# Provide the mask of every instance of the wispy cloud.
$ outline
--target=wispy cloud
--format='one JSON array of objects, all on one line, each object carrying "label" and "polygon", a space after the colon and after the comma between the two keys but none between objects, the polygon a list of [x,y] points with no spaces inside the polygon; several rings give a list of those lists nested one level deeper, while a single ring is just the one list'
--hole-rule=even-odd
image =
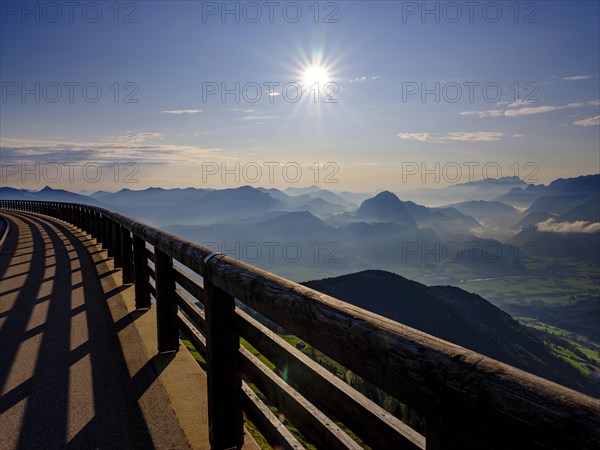
[{"label": "wispy cloud", "polygon": [[537,103],[537,100],[533,99],[522,99],[511,102],[505,101],[502,101],[495,103],[495,106],[505,106],[508,108],[513,108],[521,106],[528,104],[533,104]]},{"label": "wispy cloud", "polygon": [[592,78],[592,76],[588,75],[575,75],[577,76],[573,76],[565,77],[564,80],[575,81],[579,80],[583,80]]},{"label": "wispy cloud", "polygon": [[246,121],[251,121],[256,124],[264,124],[264,122],[258,122],[261,121],[267,120],[275,118],[275,116],[261,115],[258,110],[254,109],[246,109],[234,108],[233,111],[239,112],[244,114],[240,119]]},{"label": "wispy cloud", "polygon": [[481,118],[486,117],[497,117],[502,116],[506,113],[505,112],[504,110],[488,110],[484,111],[470,111],[460,112],[459,114],[463,116],[477,116]]},{"label": "wispy cloud", "polygon": [[141,133],[134,133],[116,137],[115,140],[118,142],[124,142],[128,143],[135,144],[141,143],[147,141],[147,140],[158,139],[162,137],[162,133],[152,132],[143,132]]},{"label": "wispy cloud", "polygon": [[178,110],[166,110],[161,112],[164,114],[177,115],[192,114],[196,114],[202,112],[202,110],[196,109],[182,109]]},{"label": "wispy cloud", "polygon": [[536,224],[537,230],[543,232],[551,232],[564,234],[569,233],[582,233],[591,234],[600,232],[600,223],[591,223],[586,221],[564,222],[557,222],[552,218]]},{"label": "wispy cloud", "polygon": [[376,75],[372,76],[363,76],[354,78],[350,80],[350,83],[363,82],[371,80],[379,79],[380,77],[379,75]]},{"label": "wispy cloud", "polygon": [[421,142],[435,142],[439,143],[441,140],[430,133],[400,133],[396,136],[403,140],[413,140]]},{"label": "wispy cloud", "polygon": [[505,134],[501,132],[450,132],[446,138],[446,139],[451,140],[469,142],[476,142],[487,141],[485,142],[498,141]]},{"label": "wispy cloud", "polygon": [[567,108],[569,106],[554,106],[544,105],[542,106],[532,107],[517,109],[509,110],[505,111],[504,115],[508,117],[513,117],[538,114],[549,112]]},{"label": "wispy cloud", "polygon": [[501,132],[450,132],[446,134],[434,133],[401,133],[397,135],[400,139],[407,140],[412,140],[420,142],[443,143],[447,141],[478,142],[490,142],[497,141],[505,135]]},{"label": "wispy cloud", "polygon": [[0,137],[0,145],[3,161],[8,162],[57,162],[61,161],[76,162],[90,161],[99,163],[120,162],[155,163],[165,164],[174,163],[197,163],[207,159],[228,159],[219,148],[203,148],[194,146],[144,142],[152,137],[161,136],[161,133],[138,133],[140,134],[115,137],[99,142],[81,142],[25,139]]},{"label": "wispy cloud", "polygon": [[521,99],[523,100],[519,100],[512,102],[508,103],[507,106],[509,108],[514,108],[519,107],[530,104],[534,104],[537,103],[537,100],[531,99]]},{"label": "wispy cloud", "polygon": [[598,116],[592,117],[580,120],[573,122],[573,125],[580,126],[599,126],[600,124],[600,115]]},{"label": "wispy cloud", "polygon": [[458,114],[465,116],[478,116],[479,118],[492,117],[498,117],[502,116],[509,117],[515,117],[532,115],[566,109],[570,109],[581,108],[587,106],[598,106],[600,103],[597,99],[592,101],[584,102],[575,102],[564,105],[544,105],[532,107],[527,107],[515,108],[532,102],[523,101],[506,104],[506,107],[511,109],[499,109],[479,111],[467,111],[461,112]]}]

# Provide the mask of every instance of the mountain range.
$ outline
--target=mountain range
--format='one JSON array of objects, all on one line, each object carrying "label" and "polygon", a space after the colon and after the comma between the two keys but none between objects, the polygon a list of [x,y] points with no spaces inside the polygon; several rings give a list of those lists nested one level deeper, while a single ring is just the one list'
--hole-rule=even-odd
[{"label": "mountain range", "polygon": [[428,188],[408,189],[400,192],[401,196],[426,205],[437,206],[465,201],[476,200],[495,200],[499,197],[506,194],[512,189],[524,189],[529,185],[519,177],[509,176],[497,178],[485,178],[480,180],[461,183],[451,184],[443,188]]},{"label": "mountain range", "polygon": [[[600,174],[554,180],[550,185],[528,185],[518,178],[508,177],[498,180],[482,180],[434,190],[448,192],[447,198],[462,193],[463,201],[436,207],[425,206],[408,199],[403,200],[391,191],[383,191],[373,196],[332,191],[313,186],[303,188],[291,187],[284,190],[246,186],[216,190],[199,188],[172,189],[152,188],[141,190],[123,189],[114,193],[99,191],[87,196],[48,187],[36,192],[6,187],[0,188],[0,198],[79,202],[106,207],[170,230],[180,230],[188,238],[240,240],[241,235],[257,240],[267,240],[276,235],[289,241],[314,239],[320,242],[337,242],[340,246],[340,255],[348,266],[359,267],[374,260],[404,263],[430,262],[422,255],[436,246],[459,248],[461,253],[473,242],[489,242],[497,248],[507,247],[508,254],[517,254],[509,248],[535,242],[540,255],[587,259],[597,259],[598,228],[600,212]],[[294,224],[307,214],[312,217],[300,231]],[[505,258],[495,265],[502,272],[511,266]],[[515,261],[513,271],[523,270],[520,261]],[[418,255],[411,254],[415,245],[421,249]],[[280,225],[269,226],[269,220],[273,220]],[[351,202],[367,196],[358,204]],[[481,265],[474,262],[473,267],[479,270]],[[277,226],[283,227],[276,234]]]}]

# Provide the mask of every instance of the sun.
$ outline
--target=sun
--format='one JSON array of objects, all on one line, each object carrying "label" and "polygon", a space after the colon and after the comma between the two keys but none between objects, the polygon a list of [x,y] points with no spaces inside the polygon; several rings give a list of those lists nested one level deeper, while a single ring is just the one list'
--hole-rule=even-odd
[{"label": "sun", "polygon": [[307,87],[314,87],[318,89],[324,89],[324,87],[327,83],[331,82],[331,77],[328,71],[324,66],[318,65],[312,65],[305,68],[302,74],[302,84]]}]

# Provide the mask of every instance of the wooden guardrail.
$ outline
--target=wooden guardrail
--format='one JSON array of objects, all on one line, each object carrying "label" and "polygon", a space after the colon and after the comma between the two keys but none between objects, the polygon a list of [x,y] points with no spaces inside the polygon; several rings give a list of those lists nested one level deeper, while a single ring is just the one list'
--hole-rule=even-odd
[{"label": "wooden guardrail", "polygon": [[[362,448],[343,428],[347,428],[373,449],[411,449],[600,448],[600,401],[567,388],[385,318],[225,256],[112,211],[82,204],[1,200],[0,207],[48,215],[75,225],[95,238],[122,269],[123,283],[135,282],[136,308],[150,308],[155,298],[159,352],[178,351],[181,332],[207,360],[210,443],[214,449],[240,448],[243,443],[243,411],[249,416],[270,443],[289,449],[303,447],[249,386],[253,386],[318,448],[333,449]],[[287,342],[234,304],[236,299],[318,349],[338,363],[404,403],[426,419],[426,436],[419,434]],[[240,344],[241,336],[278,368],[285,368],[286,375],[283,379]],[[202,283],[174,265],[174,260],[201,276]]]}]

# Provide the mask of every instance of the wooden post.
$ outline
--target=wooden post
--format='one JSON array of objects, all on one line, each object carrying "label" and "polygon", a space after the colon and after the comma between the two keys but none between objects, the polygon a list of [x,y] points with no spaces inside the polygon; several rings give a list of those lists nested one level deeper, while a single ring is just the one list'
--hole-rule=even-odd
[{"label": "wooden post", "polygon": [[136,309],[147,309],[151,308],[150,293],[148,286],[149,282],[148,263],[146,253],[146,248],[145,241],[137,236],[133,235],[133,247],[134,269],[135,295],[136,305]]},{"label": "wooden post", "polygon": [[94,221],[94,210],[90,208],[90,209],[87,210],[87,219],[86,224],[88,228],[87,229],[88,234],[89,234],[91,239],[95,238],[96,236],[96,224]]},{"label": "wooden post", "polygon": [[97,244],[101,244],[103,236],[102,223],[101,217],[99,212],[95,211],[94,214],[94,220],[95,236]]},{"label": "wooden post", "polygon": [[83,208],[78,206],[77,209],[77,227],[78,227],[80,231],[84,231],[84,215]]},{"label": "wooden post", "polygon": [[158,347],[159,353],[172,352],[178,351],[179,343],[179,335],[177,323],[177,306],[174,295],[175,291],[175,283],[173,275],[173,263],[172,258],[155,247],[155,254],[156,262],[155,266],[156,282],[156,303],[157,317]]},{"label": "wooden post", "polygon": [[86,208],[82,208],[83,210],[83,230],[85,234],[91,235],[91,229],[90,222],[91,224],[90,217],[90,211]]},{"label": "wooden post", "polygon": [[82,207],[81,210],[81,228],[84,234],[86,234],[89,232],[88,223],[88,212],[86,207]]},{"label": "wooden post", "polygon": [[122,268],[123,266],[122,275],[122,280],[123,284],[127,284],[132,283],[134,279],[133,272],[132,240],[130,231],[122,227],[120,230],[121,240],[120,244],[121,246]]},{"label": "wooden post", "polygon": [[85,234],[89,231],[87,225],[87,211],[86,207],[81,207],[81,225],[80,227],[81,229],[84,233]]},{"label": "wooden post", "polygon": [[112,222],[113,221],[106,217],[104,219],[105,236],[106,236],[105,240],[106,242],[107,256],[112,258],[113,254],[113,242],[112,235],[113,229]]},{"label": "wooden post", "polygon": [[88,220],[89,234],[91,238],[95,238],[96,234],[95,211],[94,210],[90,208],[88,211]]},{"label": "wooden post", "polygon": [[112,221],[112,243],[114,259],[114,268],[118,268],[122,267],[121,240],[120,235],[120,225],[116,222]]},{"label": "wooden post", "polygon": [[93,212],[92,210],[88,208],[85,213],[86,217],[85,225],[87,234],[92,238],[94,233],[92,216]]},{"label": "wooden post", "polygon": [[95,219],[96,213],[94,209],[90,208],[89,211],[89,220],[88,218],[89,224],[89,233],[92,238],[95,238],[97,234],[96,231],[97,230],[96,225],[96,221]]},{"label": "wooden post", "polygon": [[205,278],[204,282],[206,325],[206,336],[208,360],[207,371],[209,427],[209,436],[211,447],[217,449],[241,448],[243,444],[243,418],[241,406],[241,374],[239,365],[239,336],[235,327],[234,298],[216,287]]}]

